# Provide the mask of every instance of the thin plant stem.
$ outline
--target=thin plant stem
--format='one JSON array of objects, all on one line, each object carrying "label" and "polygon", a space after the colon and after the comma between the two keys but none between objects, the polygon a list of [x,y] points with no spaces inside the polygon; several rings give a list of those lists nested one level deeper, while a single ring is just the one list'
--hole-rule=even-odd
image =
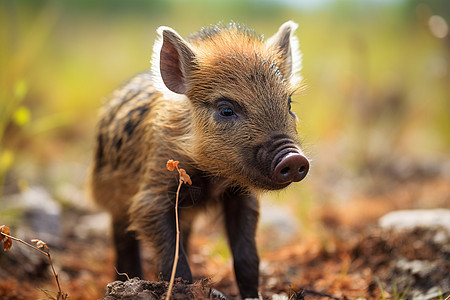
[{"label": "thin plant stem", "polygon": [[166,296],[165,300],[169,300],[171,295],[174,283],[175,275],[178,261],[179,257],[179,246],[180,232],[179,228],[178,209],[178,205],[179,193],[181,186],[183,182],[180,176],[179,183],[176,194],[175,207],[176,232],[176,237],[175,254],[174,259],[171,276],[169,284],[169,287]]},{"label": "thin plant stem", "polygon": [[54,274],[55,278],[58,288],[58,295],[62,295],[61,286],[60,288],[59,278],[58,274],[57,274],[55,269],[51,258],[50,253],[48,253],[48,257],[51,265],[52,270]]},{"label": "thin plant stem", "polygon": [[14,237],[2,232],[0,232],[3,235],[7,237],[12,239],[13,240],[20,242],[36,250],[37,251],[38,251],[43,254],[48,256],[48,253],[44,251],[43,251],[36,247],[18,238]]},{"label": "thin plant stem", "polygon": [[126,276],[128,281],[129,279],[130,281],[130,279],[127,273],[122,273],[118,272],[117,268],[115,266],[114,268],[116,272],[116,274],[123,276]]},{"label": "thin plant stem", "polygon": [[1,232],[1,234],[7,237],[24,244],[47,256],[50,262],[53,274],[54,274],[58,288],[58,298],[59,300],[59,296],[63,294],[62,293],[58,277],[58,274],[57,274],[52,261],[50,253],[48,252],[43,251],[40,249],[20,239],[9,235],[5,233]]}]

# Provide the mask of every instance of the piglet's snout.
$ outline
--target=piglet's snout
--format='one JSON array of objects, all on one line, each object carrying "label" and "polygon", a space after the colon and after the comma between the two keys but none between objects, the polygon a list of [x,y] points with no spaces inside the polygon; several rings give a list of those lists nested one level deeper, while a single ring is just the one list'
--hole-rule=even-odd
[{"label": "piglet's snout", "polygon": [[309,162],[305,156],[299,152],[290,152],[281,158],[281,159],[274,168],[272,176],[272,180],[278,184],[283,184],[300,181],[305,178],[308,172],[309,168]]}]

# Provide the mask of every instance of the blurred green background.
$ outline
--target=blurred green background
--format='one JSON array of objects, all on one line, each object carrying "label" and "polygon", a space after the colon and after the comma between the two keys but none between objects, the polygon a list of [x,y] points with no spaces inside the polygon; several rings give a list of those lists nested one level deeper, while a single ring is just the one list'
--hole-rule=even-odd
[{"label": "blurred green background", "polygon": [[450,18],[450,2],[446,0],[376,1],[284,1],[230,0],[226,1],[174,0],[165,1],[123,0],[77,0],[44,1],[0,0],[0,185],[6,195],[28,185],[44,185],[52,192],[68,182],[79,188],[83,186],[93,147],[93,136],[98,110],[106,96],[123,81],[137,73],[149,69],[151,54],[156,28],[161,25],[170,26],[184,36],[210,24],[233,21],[247,25],[268,37],[284,22],[291,19],[300,24],[296,34],[300,41],[304,64],[302,72],[308,89],[295,98],[294,109],[300,118],[299,129],[306,151],[313,161],[311,174],[302,187],[292,189],[296,195],[302,193],[313,199],[308,188],[319,176],[358,176],[399,159],[405,159],[412,164],[426,160],[448,160],[450,147],[450,40],[448,30]]}]

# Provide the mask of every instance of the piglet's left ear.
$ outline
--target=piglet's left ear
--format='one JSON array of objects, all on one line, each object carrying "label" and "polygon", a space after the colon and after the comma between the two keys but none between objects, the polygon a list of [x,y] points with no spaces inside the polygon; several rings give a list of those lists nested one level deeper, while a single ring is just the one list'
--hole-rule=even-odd
[{"label": "piglet's left ear", "polygon": [[267,46],[280,50],[284,64],[284,69],[286,73],[287,77],[291,77],[292,80],[297,81],[301,80],[300,76],[296,73],[301,70],[301,54],[299,50],[299,44],[297,38],[293,34],[296,29],[297,29],[298,25],[293,21],[289,21],[281,25],[277,33],[267,40]]},{"label": "piglet's left ear", "polygon": [[153,49],[152,66],[152,73],[155,86],[158,90],[164,94],[166,98],[179,99],[185,95],[189,87],[189,78],[196,64],[195,62],[196,58],[194,51],[191,45],[180,36],[176,31],[169,27],[162,26],[157,29],[158,36]]},{"label": "piglet's left ear", "polygon": [[160,55],[160,71],[163,81],[169,90],[178,94],[185,94],[188,88],[188,77],[194,65],[195,55],[189,44],[184,40],[172,29],[168,27],[159,27],[158,32],[162,37],[162,43]]}]

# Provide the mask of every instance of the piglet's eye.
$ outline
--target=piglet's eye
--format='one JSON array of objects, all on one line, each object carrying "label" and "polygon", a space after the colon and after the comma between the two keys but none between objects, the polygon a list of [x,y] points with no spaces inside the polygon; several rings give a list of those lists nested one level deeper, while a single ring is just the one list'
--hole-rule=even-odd
[{"label": "piglet's eye", "polygon": [[288,101],[288,106],[290,112],[291,110],[291,105],[292,101],[291,96],[289,96]]},{"label": "piglet's eye", "polygon": [[234,109],[232,109],[228,107],[222,107],[224,108],[220,108],[219,111],[220,115],[224,117],[230,117],[234,115],[235,114],[233,110]]},{"label": "piglet's eye", "polygon": [[[216,121],[221,122],[228,122],[235,121],[239,119],[238,117],[242,115],[242,111],[240,107],[236,102],[229,98],[225,97],[220,97],[222,98],[217,99],[215,105],[215,115]],[[232,124],[234,123],[229,123]]]}]

